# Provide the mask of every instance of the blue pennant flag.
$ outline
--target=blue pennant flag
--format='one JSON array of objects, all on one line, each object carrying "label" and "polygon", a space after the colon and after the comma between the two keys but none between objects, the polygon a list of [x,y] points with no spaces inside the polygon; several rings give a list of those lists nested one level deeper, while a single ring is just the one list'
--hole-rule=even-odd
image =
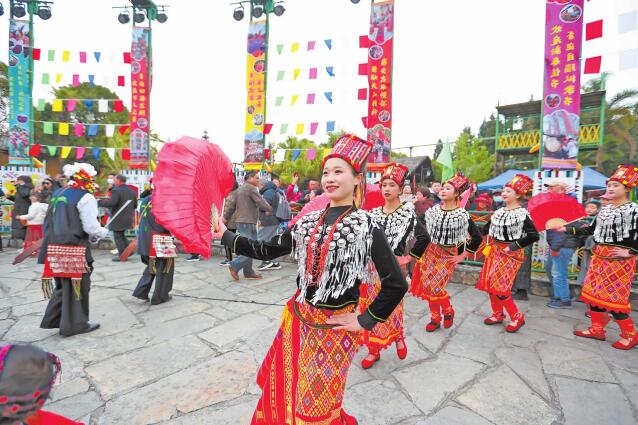
[{"label": "blue pennant flag", "polygon": [[328,121],[326,124],[326,131],[329,132],[333,132],[335,129],[335,121]]},{"label": "blue pennant flag", "polygon": [[331,76],[335,76],[334,71],[334,67],[332,66],[328,66],[330,67],[326,67],[326,69],[327,73]]},{"label": "blue pennant flag", "polygon": [[97,136],[98,130],[98,125],[94,124],[90,124],[88,128],[88,136]]},{"label": "blue pennant flag", "polygon": [[333,92],[324,92],[325,96],[330,103],[332,103],[333,102],[332,93]]},{"label": "blue pennant flag", "polygon": [[332,47],[332,39],[326,39],[327,40],[324,40],[326,45],[330,51]]},{"label": "blue pennant flag", "polygon": [[301,150],[299,149],[293,149],[292,152],[292,160],[294,161],[298,159],[301,153]]},{"label": "blue pennant flag", "polygon": [[87,109],[92,110],[93,106],[93,100],[84,100],[83,102]]},{"label": "blue pennant flag", "polygon": [[94,55],[97,63],[98,62],[99,64],[101,56],[101,52],[96,52],[98,51],[94,52]]},{"label": "blue pennant flag", "polygon": [[88,75],[89,82],[92,87],[95,85],[95,75]]},{"label": "blue pennant flag", "polygon": [[101,149],[98,147],[93,147],[92,150],[92,155],[95,160],[99,160],[99,159],[101,155]]}]

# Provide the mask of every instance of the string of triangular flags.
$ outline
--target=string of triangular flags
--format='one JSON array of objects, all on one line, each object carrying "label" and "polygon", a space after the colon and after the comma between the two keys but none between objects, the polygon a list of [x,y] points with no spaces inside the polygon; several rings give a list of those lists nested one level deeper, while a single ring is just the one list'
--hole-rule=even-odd
[{"label": "string of triangular flags", "polygon": [[[314,105],[317,99],[317,93],[309,93],[305,96],[306,98],[306,105]],[[282,107],[284,100],[285,96],[276,96],[274,104],[275,107]],[[290,96],[290,106],[294,106],[302,95],[295,94]],[[332,104],[334,100],[333,96],[333,92],[324,92],[323,94],[327,101]]]},{"label": "string of triangular flags", "polygon": [[[309,67],[308,70],[308,80],[318,79],[319,71],[318,67]],[[276,81],[281,81],[285,79],[286,74],[286,70],[278,70],[276,77]],[[297,68],[292,70],[292,76],[293,80],[297,80],[301,74],[302,68]],[[329,77],[335,77],[334,66],[326,66],[324,68]]]},{"label": "string of triangular flags", "polygon": [[[51,102],[51,108],[52,112],[62,112],[65,110],[72,113],[80,103],[90,111],[93,111],[95,106],[97,106],[97,112],[103,113],[114,112],[116,113],[123,112],[124,108],[123,100],[117,99],[53,99]],[[41,112],[45,110],[47,103],[45,99],[38,99],[35,106],[37,110]]]},{"label": "string of triangular flags", "polygon": [[288,158],[294,161],[301,158],[302,153],[305,153],[305,160],[311,161],[317,158],[323,158],[331,153],[331,148],[320,148],[298,149],[285,149],[277,148],[271,152],[269,148],[264,150],[264,157],[266,160],[270,159],[271,153],[275,163],[284,161]]},{"label": "string of triangular flags", "polygon": [[99,84],[107,87],[117,84],[118,87],[126,87],[127,77],[123,75],[107,75],[85,74],[80,74],[50,73],[44,72],[46,73],[41,73],[40,82],[43,85],[70,85],[76,87],[83,83],[87,83],[92,86]]},{"label": "string of triangular flags", "polygon": [[[638,9],[618,15],[618,32],[622,34],[638,30]],[[632,48],[615,52],[619,57],[619,70],[622,71],[634,68],[638,68],[638,48]],[[600,19],[586,24],[585,29],[585,40],[588,41],[602,38],[604,33],[604,20]],[[600,73],[604,56],[611,56],[612,52],[605,55],[600,55],[589,57],[585,59],[584,70],[584,74],[596,74]]]},{"label": "string of triangular flags", "polygon": [[[317,46],[317,40],[311,40],[306,43],[296,42],[291,42],[289,52],[294,53],[299,52],[302,45],[306,45],[306,51],[313,51]],[[324,39],[323,44],[330,50],[332,50],[333,44],[333,39]],[[276,45],[277,52],[281,55],[284,51],[286,44],[282,43]],[[319,43],[321,42],[319,39]]]},{"label": "string of triangular flags", "polygon": [[[303,135],[308,128],[309,130],[309,134],[314,136],[317,132],[319,127],[320,122],[313,122],[309,123],[301,123],[293,124],[283,123],[279,124],[279,134],[282,135],[288,134],[289,128],[291,131],[294,127],[296,135]],[[335,132],[335,121],[327,121],[325,124],[326,132]],[[264,126],[264,134],[267,135],[271,133],[274,126],[274,124],[270,123],[265,123]]]},{"label": "string of triangular flags", "polygon": [[[32,56],[34,61],[45,61],[44,56],[48,62],[62,61],[60,62],[71,62],[72,58],[76,58],[79,63],[85,64],[90,62],[99,63],[103,57],[103,53],[99,51],[88,52],[86,51],[80,51],[60,50],[50,49],[32,48]],[[124,64],[130,64],[132,60],[130,52],[115,53],[120,56]],[[113,53],[109,53],[109,59],[113,59]]]},{"label": "string of triangular flags", "polygon": [[[33,122],[42,124],[42,128],[43,134],[48,135],[56,134],[62,136],[68,136],[73,135],[79,137],[85,136],[94,137],[102,136],[99,128],[104,128],[104,136],[109,137],[113,137],[116,129],[122,135],[124,135],[131,125],[127,124],[94,124],[74,123],[64,122],[38,121],[34,120]],[[54,126],[57,126],[57,132],[54,132]]]},{"label": "string of triangular flags", "polygon": [[73,150],[75,154],[73,157],[77,160],[83,159],[89,151],[91,155],[96,161],[100,159],[101,155],[105,152],[111,160],[115,159],[116,152],[119,152],[122,160],[130,160],[130,149],[128,148],[91,147],[71,146],[64,146],[41,144],[34,144],[30,146],[29,156],[38,157],[45,154],[51,157],[59,157],[64,159],[69,158]]}]

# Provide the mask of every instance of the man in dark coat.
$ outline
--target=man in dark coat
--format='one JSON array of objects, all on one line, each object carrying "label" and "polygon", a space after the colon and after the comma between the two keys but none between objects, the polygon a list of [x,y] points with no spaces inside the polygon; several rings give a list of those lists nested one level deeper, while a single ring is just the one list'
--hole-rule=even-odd
[{"label": "man in dark coat", "polygon": [[15,184],[16,186],[16,193],[13,195],[7,198],[15,203],[12,212],[12,231],[11,235],[12,239],[19,239],[24,240],[26,233],[26,226],[22,224],[17,217],[21,215],[26,215],[31,204],[30,198],[30,194],[34,187],[30,176],[23,175],[18,177]]},{"label": "man in dark coat", "polygon": [[112,190],[109,198],[98,201],[99,206],[111,208],[110,215],[112,218],[127,201],[131,201],[123,211],[110,223],[109,228],[113,231],[115,244],[118,250],[118,256],[113,258],[113,261],[119,261],[119,257],[127,247],[129,243],[125,235],[125,231],[133,228],[134,213],[137,206],[137,200],[135,192],[126,185],[126,176],[118,174],[115,180],[115,185]]},{"label": "man in dark coat", "polygon": [[[261,208],[259,212],[259,222],[261,226],[257,233],[257,241],[269,241],[276,236],[278,228],[281,222],[276,216],[275,213],[280,202],[278,190],[275,182],[262,179],[260,182],[260,193],[263,198],[271,207],[273,213],[268,213]],[[258,267],[258,271],[270,270],[278,270],[282,268],[278,261],[264,261]]]},{"label": "man in dark coat", "polygon": [[[152,211],[152,191],[149,190],[149,195],[140,201],[140,221],[137,234],[137,251],[146,267],[133,293],[134,297],[145,301],[150,301],[152,305],[157,305],[168,301],[172,298],[169,294],[173,286],[174,268],[174,246],[170,232],[156,221]],[[155,288],[151,299],[149,300],[149,294],[154,280]],[[168,250],[161,252],[163,246],[168,246]],[[158,238],[153,245],[153,237]]]}]

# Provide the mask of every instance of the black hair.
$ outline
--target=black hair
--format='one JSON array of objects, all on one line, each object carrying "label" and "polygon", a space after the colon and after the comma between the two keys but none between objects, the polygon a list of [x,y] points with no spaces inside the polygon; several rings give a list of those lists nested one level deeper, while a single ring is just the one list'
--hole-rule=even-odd
[{"label": "black hair", "polygon": [[251,170],[247,172],[246,171],[244,178],[246,180],[255,176],[259,173],[258,172],[257,170]]},{"label": "black hair", "polygon": [[117,174],[116,176],[116,180],[120,181],[122,183],[126,183],[127,181],[127,177],[121,174]]},{"label": "black hair", "polygon": [[34,190],[32,190],[29,195],[37,198],[39,202],[41,202],[43,201],[45,197],[44,194],[38,191]]},{"label": "black hair", "polygon": [[420,192],[424,197],[429,197],[431,194],[430,190],[428,188],[424,187],[418,187],[416,191],[416,192]]},{"label": "black hair", "polygon": [[30,176],[26,175],[22,175],[16,178],[18,179],[15,180],[20,180],[28,184],[32,184],[32,179]]}]

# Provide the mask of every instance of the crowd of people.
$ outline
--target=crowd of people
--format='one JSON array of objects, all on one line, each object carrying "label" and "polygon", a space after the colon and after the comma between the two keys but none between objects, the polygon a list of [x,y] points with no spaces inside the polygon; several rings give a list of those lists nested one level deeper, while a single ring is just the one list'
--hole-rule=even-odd
[{"label": "crowd of people", "polygon": [[[342,408],[349,367],[359,346],[368,347],[361,367],[372,368],[381,358],[381,350],[394,345],[398,359],[404,359],[409,351],[404,335],[403,299],[407,291],[427,304],[430,315],[423,330],[428,333],[454,327],[454,300],[446,288],[458,264],[481,249],[485,259],[475,288],[487,294],[492,312],[482,322],[487,326],[505,324],[506,333],[517,333],[527,322],[513,294],[520,273],[529,273],[529,248],[540,236],[525,206],[534,182],[527,176],[518,174],[500,190],[501,205],[480,228],[462,203],[473,189],[469,180],[461,174],[412,192],[406,167],[392,162],[383,171],[379,184],[384,205],[369,212],[358,208],[356,195],[365,182],[365,167],[372,145],[352,135],[343,135],[323,161],[321,183],[311,179],[302,190],[295,181],[285,189],[277,178],[262,180],[256,171],[248,171],[227,198],[218,231],[213,234],[226,248],[225,264],[233,280],[263,278],[258,272],[281,268],[278,259],[292,253],[298,265],[296,289],[285,306],[280,328],[257,373],[257,382],[263,391],[253,415],[252,424],[315,423],[355,425],[359,422]],[[70,336],[94,331],[101,325],[89,322],[90,277],[94,266],[90,245],[109,233],[127,230],[138,197],[127,192],[125,176],[114,176],[109,199],[96,200],[95,168],[88,164],[77,163],[64,166],[65,186],[54,191],[48,202],[41,194],[30,199],[30,204],[15,217],[40,228],[43,238],[37,261],[45,266],[42,276],[43,292],[50,298],[40,327],[58,329],[61,335]],[[554,295],[547,307],[571,308],[571,298],[566,270],[576,248],[585,245],[581,300],[586,303],[591,327],[573,332],[577,337],[606,340],[605,325],[613,318],[622,332],[612,347],[626,351],[638,345],[638,338],[630,313],[629,297],[638,255],[638,205],[629,201],[629,192],[638,185],[638,168],[621,165],[608,181],[604,199],[587,201],[588,219],[555,227],[546,232],[551,254],[547,269]],[[56,357],[29,346],[7,346],[0,348],[0,390],[15,378],[31,382],[0,393],[0,413],[17,421],[47,413],[40,410],[50,391],[59,363]],[[153,192],[149,189],[140,200],[136,250],[146,267],[132,295],[155,306],[171,299],[177,249],[169,229],[158,223],[153,212]],[[285,226],[291,215],[291,203],[312,202],[323,189],[329,205],[304,214],[293,226]],[[103,226],[98,219],[98,205],[110,208],[111,217],[128,216],[123,226]],[[21,376],[16,372],[22,363],[45,358],[41,373]],[[563,181],[546,182],[547,191],[563,196],[568,188]],[[123,254],[129,242],[118,237],[118,256]],[[262,260],[255,271],[252,259]]]}]

